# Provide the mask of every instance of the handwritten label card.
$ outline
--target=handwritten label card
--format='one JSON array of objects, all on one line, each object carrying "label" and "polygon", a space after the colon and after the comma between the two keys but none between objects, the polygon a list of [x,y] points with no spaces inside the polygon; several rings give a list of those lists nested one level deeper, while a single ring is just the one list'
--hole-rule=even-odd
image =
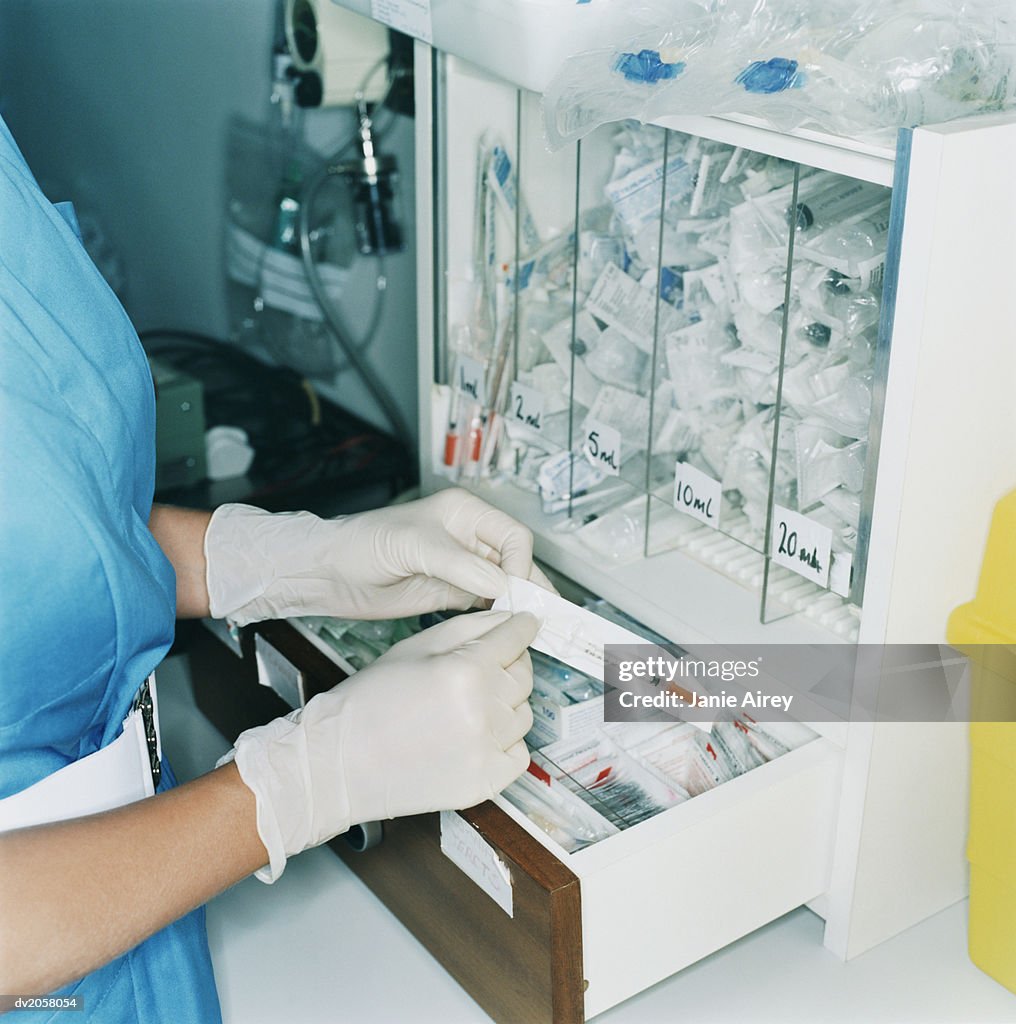
[{"label": "handwritten label card", "polygon": [[778,505],[774,505],[772,548],[771,554],[774,562],[823,587],[827,586],[829,577],[832,535],[831,530],[806,516]]},{"label": "handwritten label card", "polygon": [[371,17],[401,32],[415,37],[430,45],[433,41],[432,15],[430,0],[371,0]]},{"label": "handwritten label card", "polygon": [[467,355],[458,354],[452,383],[454,388],[464,396],[476,402],[482,406],[486,406],[485,383],[485,367],[483,363]]},{"label": "handwritten label card", "polygon": [[509,917],[513,917],[513,891],[509,869],[473,827],[455,812],[443,811],[440,815],[440,844],[442,852],[451,860],[500,906]]},{"label": "handwritten label card", "polygon": [[676,509],[715,529],[718,525],[722,494],[721,483],[687,463],[678,461],[676,465],[674,495],[673,502]]},{"label": "handwritten label card", "polygon": [[537,431],[542,431],[542,427],[544,412],[544,396],[540,391],[516,381],[512,387],[507,414],[508,422],[515,422]]},{"label": "handwritten label card", "polygon": [[619,476],[621,463],[621,435],[617,430],[592,418],[587,418],[584,425],[583,451],[588,461],[609,475]]}]

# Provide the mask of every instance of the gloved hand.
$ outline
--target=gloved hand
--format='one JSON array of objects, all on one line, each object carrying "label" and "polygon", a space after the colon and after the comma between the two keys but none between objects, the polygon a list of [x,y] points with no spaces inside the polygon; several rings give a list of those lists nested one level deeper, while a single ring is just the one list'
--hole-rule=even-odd
[{"label": "gloved hand", "polygon": [[532,534],[525,526],[466,491],[455,487],[414,502],[329,520],[304,512],[272,514],[246,505],[228,504],[215,510],[205,534],[206,578],[212,617],[229,617],[241,625],[270,618],[316,614],[365,619],[392,618],[445,609],[467,609],[482,599],[495,599],[507,590],[506,573],[528,579],[553,589],[532,560]]},{"label": "gloved hand", "polygon": [[530,614],[484,611],[450,619],[395,645],[378,660],[292,714],[241,734],[231,754],[243,780],[256,796],[258,832],[269,854],[269,864],[256,874],[263,881],[275,882],[289,857],[364,822],[443,809],[463,809],[489,798],[513,781],[528,766],[529,754],[522,738],[532,726],[532,713],[527,700],[532,687],[532,668],[527,647],[538,631],[538,620]]}]

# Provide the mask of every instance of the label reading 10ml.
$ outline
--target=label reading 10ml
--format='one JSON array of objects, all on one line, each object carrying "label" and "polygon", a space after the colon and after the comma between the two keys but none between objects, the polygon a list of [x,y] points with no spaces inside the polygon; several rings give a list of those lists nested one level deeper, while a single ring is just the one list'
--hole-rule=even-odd
[{"label": "label reading 10ml", "polygon": [[676,509],[715,529],[719,524],[722,490],[720,482],[686,463],[678,461],[676,465],[675,482],[673,503]]}]

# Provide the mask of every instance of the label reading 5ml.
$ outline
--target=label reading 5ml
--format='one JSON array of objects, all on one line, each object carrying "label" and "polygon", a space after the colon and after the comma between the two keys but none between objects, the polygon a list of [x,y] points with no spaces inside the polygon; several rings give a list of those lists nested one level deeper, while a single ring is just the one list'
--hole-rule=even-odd
[{"label": "label reading 5ml", "polygon": [[586,459],[609,475],[619,476],[621,463],[621,435],[617,430],[588,417],[585,423],[585,434],[583,449]]},{"label": "label reading 5ml", "polygon": [[718,528],[722,491],[720,483],[694,467],[678,460],[676,467],[674,498],[674,505],[676,509],[696,519],[713,528]]},{"label": "label reading 5ml", "polygon": [[544,395],[539,391],[517,381],[513,384],[509,402],[508,417],[510,422],[518,423],[537,431],[541,431],[544,412]]},{"label": "label reading 5ml", "polygon": [[822,587],[827,587],[831,558],[831,530],[806,516],[774,504],[772,547],[772,558],[775,563],[791,570]]},{"label": "label reading 5ml", "polygon": [[482,406],[485,406],[485,369],[484,364],[469,356],[460,353],[456,361],[453,383],[453,387],[463,395],[473,400]]}]

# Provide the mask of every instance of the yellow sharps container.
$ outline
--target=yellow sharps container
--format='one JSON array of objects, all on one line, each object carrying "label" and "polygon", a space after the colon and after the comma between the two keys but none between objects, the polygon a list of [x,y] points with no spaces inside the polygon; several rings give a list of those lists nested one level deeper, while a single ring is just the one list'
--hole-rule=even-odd
[{"label": "yellow sharps container", "polygon": [[971,959],[979,968],[1016,993],[1016,490],[997,502],[974,601],[956,608],[948,621],[947,640],[971,658],[971,806],[967,854],[971,865],[968,946]]}]

